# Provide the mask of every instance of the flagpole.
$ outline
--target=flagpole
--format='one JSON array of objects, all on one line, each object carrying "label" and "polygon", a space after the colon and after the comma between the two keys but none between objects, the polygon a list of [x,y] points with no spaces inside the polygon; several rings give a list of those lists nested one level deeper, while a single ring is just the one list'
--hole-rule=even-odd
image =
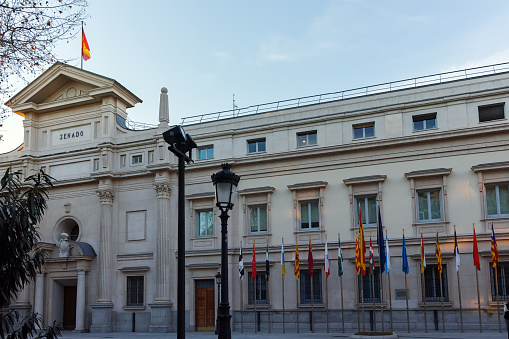
[{"label": "flagpole", "polygon": [[[243,299],[243,280],[241,277],[240,284],[240,293],[241,311],[241,333],[243,333],[244,318],[243,313],[244,308]],[[242,253],[242,239],[240,242],[240,250]]]},{"label": "flagpole", "polygon": [[371,231],[370,233],[370,254],[371,258],[370,265],[370,269],[372,285],[372,290],[373,310],[373,329],[376,333],[376,314],[375,295],[374,278],[375,274],[374,265],[374,255],[372,246]]},{"label": "flagpole", "polygon": [[82,36],[81,51],[80,60],[81,58],[81,69],[83,69],[83,34],[84,30],[83,27],[83,21],[81,21],[82,31]]},{"label": "flagpole", "polygon": [[497,306],[497,311],[499,328],[499,332],[501,332],[501,324],[500,317],[499,302],[498,285],[498,274],[497,269],[498,268],[494,267],[495,275],[496,292]]},{"label": "flagpole", "polygon": [[[285,333],[285,312],[284,295],[284,276],[282,273],[282,303],[283,311],[282,315],[283,323],[283,333]],[[283,250],[284,248],[284,238],[282,238],[282,252]],[[282,253],[283,259],[283,263],[284,261],[284,252],[283,252]]]},{"label": "flagpole", "polygon": [[364,285],[363,287],[364,280],[365,279],[361,278],[361,301],[362,305],[361,306],[362,316],[362,320],[363,332],[365,332],[365,325],[364,308]]},{"label": "flagpole", "polygon": [[[327,271],[325,268],[326,280],[326,317],[327,329],[327,333],[329,333],[329,313],[328,294],[328,278]],[[325,260],[328,260],[328,252],[327,250],[325,254],[326,256]],[[326,236],[326,248],[327,246],[327,234]]]},{"label": "flagpole", "polygon": [[[480,333],[482,333],[482,323],[481,319],[482,319],[481,315],[480,300],[479,283],[478,272],[477,266],[475,266],[475,257],[474,260],[474,266],[476,267],[475,271],[476,271],[477,292],[478,306],[478,312],[480,329]],[[473,231],[475,237],[475,223],[473,223]],[[474,246],[477,246],[477,239],[475,238],[474,242],[475,240]]]},{"label": "flagpole", "polygon": [[383,307],[382,303],[384,299],[383,298],[383,273],[381,269],[380,268],[381,273],[380,274],[380,292],[381,300],[380,298],[381,304],[380,302],[381,318],[381,322],[382,332],[385,332],[384,325]]},{"label": "flagpole", "polygon": [[[257,308],[256,310],[257,302],[257,279],[255,274],[254,281],[254,330],[256,334],[257,332],[257,323],[258,325],[257,318]],[[255,238],[253,241],[253,257],[255,257]],[[256,267],[256,261],[255,261],[251,264],[255,265],[255,269]]]},{"label": "flagpole", "polygon": [[[405,274],[405,289],[406,305],[407,323],[407,329],[408,333],[410,333],[409,316],[408,296],[408,295],[407,276],[406,271]],[[392,330],[392,307],[391,309],[391,332]],[[389,294],[390,292],[390,271],[389,273]],[[404,235],[404,228],[403,230],[403,237]],[[405,250],[405,256],[406,254],[406,247]]]},{"label": "flagpole", "polygon": [[[423,261],[425,257],[424,243],[423,241],[422,232],[422,228],[421,231],[421,249],[423,256],[421,257],[421,274],[423,285],[423,297],[424,311],[425,329],[425,333],[427,333],[427,321],[426,302],[426,296],[425,279],[424,272],[425,268]],[[424,267],[423,271],[422,267]]]},{"label": "flagpole", "polygon": [[[357,316],[358,324],[358,332],[360,332],[360,313],[359,306],[360,308],[360,303],[356,303],[358,304]],[[359,273],[357,273],[356,284],[356,288],[357,292],[356,295],[359,296]],[[344,329],[344,321],[343,323],[343,331]],[[356,270],[357,272],[357,269]],[[341,281],[342,283],[342,280]]]},{"label": "flagpole", "polygon": [[[314,315],[314,309],[313,284],[313,276],[310,275],[311,285],[311,320],[310,318],[311,330],[313,334],[314,332],[314,325],[313,321]],[[311,251],[311,237],[309,237],[309,251]],[[310,264],[308,260],[308,271],[309,269],[309,264]],[[308,255],[309,257],[309,254]],[[314,276],[314,273],[313,274]]]},{"label": "flagpole", "polygon": [[[443,333],[445,333],[445,320],[444,313],[443,294],[443,289],[442,276],[443,270],[439,272],[440,288],[441,309],[442,317],[442,321]],[[437,236],[437,240],[438,251],[439,249],[440,250],[439,246],[438,231],[438,227],[436,227]],[[441,252],[439,250],[440,259],[440,266],[441,264]]]},{"label": "flagpole", "polygon": [[[341,305],[342,323],[342,330],[343,334],[345,332],[344,323],[344,316],[343,297],[343,289],[342,274],[340,277],[340,283],[341,301]],[[338,252],[340,248],[340,235],[338,232],[338,245],[339,247]],[[338,260],[340,260],[339,258],[339,254],[338,256]]]},{"label": "flagpole", "polygon": [[[268,330],[270,334],[271,332],[271,322],[270,318],[271,304],[271,297],[270,293],[271,291],[270,286],[269,269],[268,265],[266,268],[267,287],[267,293],[269,298],[268,309]],[[267,239],[267,257],[268,255],[268,243],[269,245],[268,237]],[[265,259],[268,260],[268,257]]]},{"label": "flagpole", "polygon": [[[300,333],[300,327],[299,322],[300,324],[299,317],[299,280],[297,277],[296,282],[296,299],[297,305],[296,303],[297,319],[297,333]],[[298,246],[298,239],[296,236],[296,250]],[[298,255],[298,253],[295,254]],[[299,269],[300,271],[300,268]],[[299,275],[300,277],[300,274]]]},{"label": "flagpole", "polygon": [[[460,328],[462,334],[464,332],[463,325],[462,306],[461,290],[460,277],[459,270],[459,266],[457,266],[457,270],[458,290],[459,301],[460,319]],[[456,225],[454,225],[455,239],[455,252],[458,252],[454,254],[457,256],[459,256],[459,251],[457,243],[456,230]]]},{"label": "flagpole", "polygon": [[[387,273],[388,282],[389,294],[389,301],[390,319],[390,325],[391,333],[393,330],[393,323],[392,304],[392,300],[391,289],[390,270]],[[387,229],[386,231],[386,239],[387,237]],[[386,264],[387,266],[387,261]],[[386,250],[387,252],[387,249]]]}]

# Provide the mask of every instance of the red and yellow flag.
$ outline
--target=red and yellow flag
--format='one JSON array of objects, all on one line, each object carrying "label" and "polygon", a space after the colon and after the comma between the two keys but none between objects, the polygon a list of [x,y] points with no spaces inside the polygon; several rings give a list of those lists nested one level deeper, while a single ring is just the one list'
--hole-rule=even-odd
[{"label": "red and yellow flag", "polygon": [[435,253],[437,258],[438,266],[438,270],[441,274],[443,270],[442,264],[442,261],[440,245],[439,243],[438,232],[436,234],[436,253]]},{"label": "red and yellow flag", "polygon": [[311,277],[315,276],[314,275],[314,270],[313,272],[314,267],[314,264],[312,251],[311,242],[311,237],[309,240],[308,263],[308,272]]},{"label": "red and yellow flag", "polygon": [[299,269],[300,263],[299,256],[298,245],[296,241],[295,263],[294,264],[294,274],[296,277],[296,279],[299,279],[300,277],[300,267]]},{"label": "red and yellow flag", "polygon": [[363,229],[362,217],[360,207],[359,205],[359,254],[360,272],[364,277],[366,273],[365,260],[365,253],[366,251],[364,234]]},{"label": "red and yellow flag", "polygon": [[475,230],[475,225],[473,228],[473,257],[474,265],[479,272],[480,270],[480,264],[478,248],[477,243],[476,235]]},{"label": "red and yellow flag", "polygon": [[90,50],[85,34],[83,29],[82,31],[82,56],[85,61],[89,59],[90,59]]},{"label": "red and yellow flag", "polygon": [[424,248],[424,244],[423,239],[422,228],[421,231],[421,250],[420,254],[421,264],[421,273],[424,273],[424,271],[426,267],[426,262]]},{"label": "red and yellow flag", "polygon": [[492,223],[491,242],[491,247],[492,263],[492,267],[495,268],[496,268],[497,264],[499,261],[498,251],[498,247],[496,242],[495,235],[493,227],[493,223]]},{"label": "red and yellow flag", "polygon": [[355,247],[355,260],[357,275],[359,275],[361,271],[360,256],[360,251],[358,239],[358,237],[356,234],[355,242],[356,246]]}]

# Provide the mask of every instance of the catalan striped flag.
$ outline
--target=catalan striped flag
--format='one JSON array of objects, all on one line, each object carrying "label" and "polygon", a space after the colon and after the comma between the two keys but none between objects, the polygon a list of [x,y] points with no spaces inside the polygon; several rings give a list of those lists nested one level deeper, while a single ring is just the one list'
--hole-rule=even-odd
[{"label": "catalan striped flag", "polygon": [[435,254],[437,258],[438,266],[438,270],[441,274],[443,270],[442,263],[442,259],[440,245],[438,235],[438,231],[436,234],[436,250]]},{"label": "catalan striped flag", "polygon": [[358,237],[356,234],[356,240],[355,238],[356,243],[355,252],[355,258],[356,270],[358,276],[361,272],[360,255],[360,249],[359,244]]},{"label": "catalan striped flag", "polygon": [[424,271],[426,267],[426,262],[424,248],[424,244],[423,239],[422,228],[421,231],[421,250],[420,254],[421,264],[421,273],[424,273]]},{"label": "catalan striped flag", "polygon": [[496,268],[498,261],[499,263],[498,247],[496,242],[495,235],[493,227],[493,223],[492,223],[491,242],[491,247],[492,263],[492,267],[495,268]]},{"label": "catalan striped flag", "polygon": [[363,228],[362,218],[360,206],[359,204],[359,256],[360,272],[364,277],[366,272],[365,261],[365,252],[366,254],[365,240]]},{"label": "catalan striped flag", "polygon": [[296,241],[295,263],[294,261],[294,274],[297,280],[298,279],[300,278],[300,267],[299,269],[300,263],[299,256],[298,245]]}]

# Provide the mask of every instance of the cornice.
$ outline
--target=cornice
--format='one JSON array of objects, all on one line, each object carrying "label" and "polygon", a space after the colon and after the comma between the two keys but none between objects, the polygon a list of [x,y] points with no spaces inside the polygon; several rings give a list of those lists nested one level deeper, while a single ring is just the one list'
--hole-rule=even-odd
[{"label": "cornice", "polygon": [[452,172],[452,168],[438,168],[436,169],[421,170],[409,172],[404,174],[407,179],[422,178],[422,177],[441,176],[448,175]]}]

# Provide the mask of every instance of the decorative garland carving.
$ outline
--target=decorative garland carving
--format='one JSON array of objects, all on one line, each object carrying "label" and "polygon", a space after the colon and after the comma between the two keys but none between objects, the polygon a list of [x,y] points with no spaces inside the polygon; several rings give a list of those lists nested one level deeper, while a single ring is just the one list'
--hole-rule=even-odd
[{"label": "decorative garland carving", "polygon": [[113,203],[114,195],[114,191],[112,190],[97,190],[96,192],[100,199],[100,203],[103,205],[104,204],[111,204]]},{"label": "decorative garland carving", "polygon": [[154,188],[156,191],[156,197],[159,199],[165,198],[169,199],[171,190],[171,187],[169,183],[159,183],[161,184],[156,184],[155,183]]}]

